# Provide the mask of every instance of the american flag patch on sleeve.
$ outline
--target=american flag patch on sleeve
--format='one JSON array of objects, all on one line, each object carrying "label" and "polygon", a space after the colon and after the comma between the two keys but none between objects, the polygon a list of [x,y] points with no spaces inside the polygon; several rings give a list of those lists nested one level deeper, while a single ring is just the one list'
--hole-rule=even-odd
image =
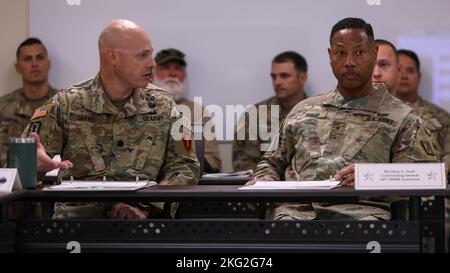
[{"label": "american flag patch on sleeve", "polygon": [[49,110],[51,106],[50,104],[46,104],[36,109],[31,119],[32,120],[42,117],[45,117],[47,115]]}]

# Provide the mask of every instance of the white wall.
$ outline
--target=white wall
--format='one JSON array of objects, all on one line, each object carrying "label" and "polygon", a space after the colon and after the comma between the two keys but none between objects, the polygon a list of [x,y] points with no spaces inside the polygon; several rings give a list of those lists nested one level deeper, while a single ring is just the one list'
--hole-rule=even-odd
[{"label": "white wall", "polygon": [[16,60],[16,51],[18,46],[28,35],[28,12],[29,4],[28,0],[0,0],[0,36],[2,39],[0,46],[0,96],[8,93],[20,87],[22,84],[20,76],[16,73],[14,65]]},{"label": "white wall", "polygon": [[[52,84],[58,87],[77,82],[94,75],[98,69],[97,37],[104,27],[112,18],[125,18],[133,20],[144,27],[151,35],[156,51],[168,47],[176,47],[187,53],[190,92],[189,96],[203,96],[203,104],[217,104],[223,106],[227,104],[248,104],[257,102],[273,94],[269,75],[271,59],[283,50],[296,50],[306,57],[310,67],[307,91],[310,95],[319,94],[329,90],[336,85],[329,65],[327,51],[330,30],[337,21],[348,16],[361,17],[373,25],[376,38],[383,38],[417,50],[425,61],[423,67],[425,78],[422,87],[426,96],[450,111],[450,15],[450,0],[381,0],[381,5],[369,6],[365,0],[187,0],[81,0],[81,6],[68,6],[65,0],[30,0],[30,33],[43,39],[47,45],[53,62],[53,70],[50,76]],[[427,45],[417,43],[418,39],[428,41]],[[436,71],[435,60],[441,60]],[[431,49],[439,47],[438,54]]]}]

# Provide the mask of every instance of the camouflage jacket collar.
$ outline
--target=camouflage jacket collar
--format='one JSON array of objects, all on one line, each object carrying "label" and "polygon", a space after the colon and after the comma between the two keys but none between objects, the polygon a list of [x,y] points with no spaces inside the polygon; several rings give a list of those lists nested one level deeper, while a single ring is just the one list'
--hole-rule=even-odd
[{"label": "camouflage jacket collar", "polygon": [[[90,95],[87,100],[85,104],[85,108],[93,112],[98,113],[104,113],[116,115],[121,112],[118,108],[114,106],[109,97],[105,91],[99,76],[98,74],[93,80],[89,89]],[[127,117],[136,115],[137,114],[144,114],[150,112],[150,109],[145,98],[144,97],[142,88],[136,88],[130,97],[128,102],[124,105],[125,113]]]},{"label": "camouflage jacket collar", "polygon": [[36,100],[30,100],[25,97],[23,87],[18,89],[13,92],[14,97],[13,95],[12,101],[17,105],[17,107],[15,111],[18,115],[27,116],[31,117],[31,115],[36,107],[38,107],[52,97],[59,91],[53,88],[54,87],[49,86],[48,94],[44,97],[40,99]]},{"label": "camouflage jacket collar", "polygon": [[422,108],[426,107],[426,104],[423,98],[419,96],[418,96],[417,100],[413,103],[408,103],[407,101],[407,105],[408,104],[411,106],[416,109],[418,108]]},{"label": "camouflage jacket collar", "polygon": [[274,105],[278,105],[280,109],[281,113],[280,114],[280,118],[282,118],[286,117],[289,112],[292,109],[288,109],[285,107],[283,105],[280,101],[277,96],[273,96],[267,100],[267,105],[271,106]]},{"label": "camouflage jacket collar", "polygon": [[384,84],[373,84],[374,91],[370,95],[363,97],[358,98],[351,100],[345,99],[341,94],[337,88],[328,95],[323,102],[323,105],[330,105],[339,108],[356,109],[369,111],[374,112],[378,112],[378,110],[383,103],[385,99],[388,94],[388,92]]}]

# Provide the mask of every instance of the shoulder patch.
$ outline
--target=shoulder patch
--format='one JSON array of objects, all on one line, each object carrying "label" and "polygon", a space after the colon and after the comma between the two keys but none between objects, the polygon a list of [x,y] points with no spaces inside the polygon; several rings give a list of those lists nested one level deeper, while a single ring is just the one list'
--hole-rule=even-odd
[{"label": "shoulder patch", "polygon": [[186,151],[186,152],[190,152],[192,148],[192,138],[190,126],[186,127],[182,125],[181,128],[182,132],[182,142],[184,147]]},{"label": "shoulder patch", "polygon": [[41,122],[39,121],[32,121],[29,126],[28,135],[29,135],[34,132],[35,133],[39,134],[41,126]]},{"label": "shoulder patch", "polygon": [[44,117],[48,114],[50,107],[51,109],[51,104],[46,104],[36,109],[31,119],[32,120],[39,118]]},{"label": "shoulder patch", "polygon": [[435,156],[434,150],[433,150],[432,146],[429,141],[422,140],[420,141],[426,153],[431,156]]}]

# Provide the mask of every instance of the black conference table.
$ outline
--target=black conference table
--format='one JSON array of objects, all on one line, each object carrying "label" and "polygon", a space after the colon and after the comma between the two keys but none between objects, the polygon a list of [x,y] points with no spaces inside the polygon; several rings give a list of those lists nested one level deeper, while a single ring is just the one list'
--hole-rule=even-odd
[{"label": "black conference table", "polygon": [[[351,188],[337,188],[330,190],[240,190],[241,185],[196,185],[194,186],[156,186],[131,192],[95,192],[75,191],[57,192],[38,190],[27,190],[0,195],[0,204],[2,208],[2,221],[0,227],[5,229],[4,235],[5,239],[4,247],[11,246],[11,224],[14,228],[14,251],[23,252],[67,252],[66,246],[69,241],[79,242],[84,252],[230,252],[236,253],[249,252],[273,253],[278,252],[368,252],[368,243],[375,242],[380,244],[381,252],[421,252],[421,239],[424,235],[435,237],[437,252],[442,252],[445,246],[444,233],[443,202],[450,190],[400,190],[378,191],[357,191]],[[172,202],[240,202],[244,204],[251,202],[266,204],[268,202],[352,202],[363,196],[401,196],[410,197],[409,210],[411,220],[371,221],[337,220],[281,221],[264,220],[264,206],[258,206],[259,212],[256,218],[198,218],[127,220],[91,219],[68,219],[64,220],[27,218],[10,223],[5,216],[7,204],[12,201],[35,202],[121,202],[164,202],[168,205]],[[434,196],[433,202],[421,202],[422,196]]]}]

